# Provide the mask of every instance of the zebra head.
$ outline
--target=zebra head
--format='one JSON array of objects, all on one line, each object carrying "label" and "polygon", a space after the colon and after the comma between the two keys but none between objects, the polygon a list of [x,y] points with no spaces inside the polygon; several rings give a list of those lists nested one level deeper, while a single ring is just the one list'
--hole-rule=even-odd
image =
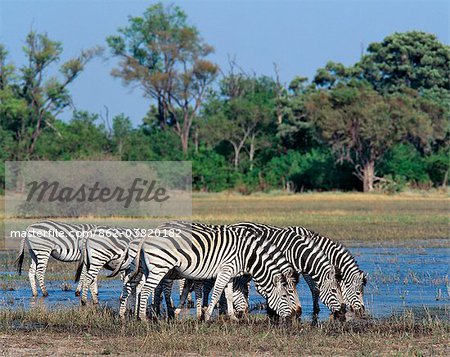
[{"label": "zebra head", "polygon": [[344,280],[346,281],[341,281],[341,285],[342,293],[344,299],[351,312],[354,312],[357,317],[360,317],[364,314],[365,308],[363,296],[364,292],[364,288],[367,282],[367,276],[361,271],[359,271],[354,274],[349,277],[351,278]]},{"label": "zebra head", "polygon": [[324,304],[329,308],[332,313],[332,318],[337,319],[344,320],[345,318],[346,307],[343,296],[341,291],[340,284],[341,278],[340,271],[333,266],[330,266],[329,270],[323,274],[319,288],[319,297]]},{"label": "zebra head", "polygon": [[290,295],[289,280],[290,279],[280,272],[273,277],[273,284],[271,284],[263,291],[260,287],[256,286],[258,292],[266,298],[267,302],[267,310],[268,314],[271,319],[280,317],[283,319],[289,318],[292,316],[293,308],[292,299]]},{"label": "zebra head", "polygon": [[296,287],[299,281],[299,275],[293,268],[289,268],[284,271],[282,275],[286,277],[286,281],[285,288],[288,295],[289,300],[293,314],[297,317],[300,317],[302,313],[302,309],[300,301],[298,295]]}]

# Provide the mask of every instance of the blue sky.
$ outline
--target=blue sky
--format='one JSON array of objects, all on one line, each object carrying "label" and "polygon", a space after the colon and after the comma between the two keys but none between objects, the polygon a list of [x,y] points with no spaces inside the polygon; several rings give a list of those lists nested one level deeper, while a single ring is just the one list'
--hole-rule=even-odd
[{"label": "blue sky", "polygon": [[[410,1],[402,0],[380,1],[371,0],[289,1],[268,0],[264,1],[211,0],[207,1],[171,1],[178,5],[187,13],[189,21],[197,27],[204,39],[217,50],[211,59],[226,69],[228,56],[234,56],[243,69],[259,74],[274,75],[273,64],[277,63],[282,81],[287,83],[296,75],[312,77],[317,69],[331,59],[349,65],[359,60],[362,48],[372,42],[379,41],[391,33],[412,30],[420,30],[436,34],[443,43],[450,44],[450,1]],[[81,50],[97,45],[106,45],[105,38],[115,33],[118,27],[126,26],[128,15],[139,16],[155,1],[129,0],[46,0],[0,0],[0,42],[6,46],[10,53],[10,60],[17,65],[23,64],[24,59],[22,48],[26,34],[32,29],[39,32],[46,32],[51,39],[62,41],[64,48],[63,60],[75,55]],[[143,98],[140,91],[124,87],[119,79],[111,78],[110,72],[117,60],[109,58],[93,60],[70,88],[76,108],[96,113],[104,112],[104,106],[108,106],[110,118],[122,112],[129,116],[135,125],[139,124],[149,107],[149,99]],[[71,112],[66,112],[60,117],[64,119],[70,118]]]}]

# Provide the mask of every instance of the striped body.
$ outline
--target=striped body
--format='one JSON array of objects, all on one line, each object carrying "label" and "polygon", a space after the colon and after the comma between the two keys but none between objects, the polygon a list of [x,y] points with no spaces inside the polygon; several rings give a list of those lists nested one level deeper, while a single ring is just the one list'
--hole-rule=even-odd
[{"label": "striped body", "polygon": [[[86,305],[87,299],[88,287],[96,280],[99,273],[102,268],[113,271],[114,272],[108,276],[112,277],[125,270],[129,267],[134,259],[133,255],[129,256],[129,245],[132,240],[143,236],[140,230],[136,230],[128,228],[122,227],[96,226],[90,233],[89,237],[83,242],[82,251],[82,257],[80,264],[85,272],[85,276],[81,278],[82,288],[81,301],[82,305]],[[99,302],[95,298],[94,303]]]},{"label": "striped body", "polygon": [[[43,295],[47,297],[48,293],[45,284],[45,273],[50,256],[62,262],[73,262],[78,261],[81,257],[80,249],[85,238],[85,234],[96,226],[89,224],[73,224],[46,220],[29,225],[26,230],[27,234],[21,243],[19,255],[16,261],[19,273],[21,272],[25,249],[28,248],[31,258],[31,263],[29,271],[29,278],[32,290],[33,296],[37,296],[38,294],[36,283],[36,277]],[[82,286],[79,285],[76,292],[77,296]],[[96,290],[96,284],[94,284],[93,289]]]},{"label": "striped body", "polygon": [[336,318],[344,319],[345,311],[345,303],[341,292],[339,283],[340,277],[327,257],[312,239],[315,235],[314,233],[305,229],[301,235],[295,230],[262,224],[247,222],[230,225],[233,227],[238,227],[247,229],[257,235],[262,237],[278,247],[283,253],[286,260],[290,262],[298,273],[309,275],[316,285],[318,290],[318,294],[320,298],[331,311]]},{"label": "striped body", "polygon": [[282,317],[290,316],[293,310],[290,295],[295,291],[286,289],[290,280],[285,277],[293,273],[291,266],[284,258],[282,253],[262,239],[258,239],[249,230],[230,228],[226,226],[214,226],[176,221],[160,226],[160,230],[178,229],[181,233],[179,237],[150,237],[145,240],[140,251],[139,263],[145,276],[145,282],[141,292],[139,317],[145,316],[148,297],[153,294],[160,281],[171,271],[178,276],[195,280],[200,280],[216,278],[211,300],[204,318],[208,320],[222,292],[231,279],[244,273],[248,273],[252,275],[255,281],[255,285],[259,293],[267,298],[269,305]]}]

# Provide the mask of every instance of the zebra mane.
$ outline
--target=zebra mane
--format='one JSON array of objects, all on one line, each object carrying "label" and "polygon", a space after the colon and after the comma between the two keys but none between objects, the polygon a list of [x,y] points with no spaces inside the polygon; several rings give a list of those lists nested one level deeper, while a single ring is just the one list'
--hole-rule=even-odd
[{"label": "zebra mane", "polygon": [[[323,236],[315,232],[311,231],[311,239],[312,239],[318,242],[318,245],[322,248],[324,242],[328,243],[328,244],[333,246],[336,250],[340,252],[348,258],[353,266],[355,266],[358,270],[358,271],[362,273],[362,270],[360,269],[356,259],[350,252],[342,243],[335,241],[330,238],[326,236]],[[302,229],[306,230],[305,228],[301,227]]]}]

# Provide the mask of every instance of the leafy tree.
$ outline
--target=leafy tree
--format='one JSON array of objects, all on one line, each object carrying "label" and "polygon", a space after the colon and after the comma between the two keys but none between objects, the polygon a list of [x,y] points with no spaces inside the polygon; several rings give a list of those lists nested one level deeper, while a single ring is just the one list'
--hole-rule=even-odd
[{"label": "leafy tree", "polygon": [[205,147],[201,147],[192,157],[193,186],[196,190],[205,191],[220,191],[226,189],[228,186],[229,170],[226,164],[224,157],[216,153],[215,151],[206,149]]},{"label": "leafy tree", "polygon": [[442,147],[441,149],[425,158],[426,166],[427,171],[428,175],[434,184],[443,188],[446,188],[448,184],[449,173],[450,167],[450,151],[448,147]]},{"label": "leafy tree", "polygon": [[191,128],[207,89],[214,79],[218,70],[217,66],[205,58],[214,50],[202,40],[197,29],[187,24],[187,16],[179,7],[173,6],[165,7],[161,2],[147,9],[142,17],[130,17],[128,26],[118,30],[119,34],[108,37],[107,42],[112,51],[113,55],[120,58],[119,68],[113,70],[112,75],[123,79],[124,84],[137,86],[143,90],[145,95],[156,102],[155,110],[157,115],[159,125],[163,128],[169,125],[179,137],[184,155],[187,155]]},{"label": "leafy tree", "polygon": [[113,118],[112,131],[112,142],[115,150],[120,157],[122,157],[124,150],[124,145],[130,144],[129,140],[128,140],[130,136],[133,129],[132,124],[130,118],[123,114],[119,114]]},{"label": "leafy tree", "polygon": [[61,121],[55,121],[53,128],[44,128],[42,136],[37,145],[35,154],[38,158],[46,160],[63,160],[84,159],[92,157],[100,157],[109,151],[109,143],[107,133],[103,124],[95,124],[98,119],[98,115],[89,113],[85,111],[75,111],[71,120],[68,124]]},{"label": "leafy tree", "polygon": [[254,78],[241,73],[237,74],[232,73],[221,80],[221,91],[220,96],[212,96],[205,108],[203,115],[204,119],[201,130],[209,142],[215,145],[224,140],[233,146],[233,163],[235,170],[239,169],[240,156],[243,151],[247,151],[251,170],[253,167],[256,151],[269,144],[266,134],[269,126],[274,123],[275,82],[267,77]]},{"label": "leafy tree", "polygon": [[402,143],[394,146],[386,153],[380,166],[380,172],[384,175],[391,175],[394,179],[397,177],[401,177],[406,180],[420,183],[429,182],[430,178],[427,172],[427,166],[426,161],[415,147],[411,144],[407,143],[407,144]]},{"label": "leafy tree", "polygon": [[375,174],[375,165],[383,156],[386,151],[402,140],[408,140],[425,149],[442,133],[439,128],[442,128],[442,111],[427,100],[411,93],[382,96],[366,86],[355,86],[341,84],[330,90],[321,90],[309,96],[305,105],[311,119],[318,128],[318,134],[325,142],[329,144],[340,162],[346,161],[354,163],[355,174],[363,183],[364,192],[372,191],[374,182],[377,178]]},{"label": "leafy tree", "polygon": [[7,50],[0,46],[0,123],[4,129],[14,132],[14,138],[17,143],[14,158],[20,160],[28,159],[33,156],[37,142],[45,128],[52,128],[58,115],[71,104],[71,98],[68,87],[82,72],[86,64],[92,57],[101,51],[97,48],[88,50],[62,64],[59,68],[60,78],[49,77],[47,73],[48,69],[59,62],[62,51],[61,43],[50,40],[46,34],[41,34],[31,31],[27,36],[24,48],[24,52],[27,58],[27,63],[18,70],[11,65],[6,65]]},{"label": "leafy tree", "polygon": [[370,44],[358,67],[362,68],[364,77],[380,92],[394,92],[406,87],[418,90],[429,89],[437,87],[450,90],[450,47],[441,43],[435,35],[419,31],[411,31],[403,33],[395,33],[385,38],[382,42]]}]

